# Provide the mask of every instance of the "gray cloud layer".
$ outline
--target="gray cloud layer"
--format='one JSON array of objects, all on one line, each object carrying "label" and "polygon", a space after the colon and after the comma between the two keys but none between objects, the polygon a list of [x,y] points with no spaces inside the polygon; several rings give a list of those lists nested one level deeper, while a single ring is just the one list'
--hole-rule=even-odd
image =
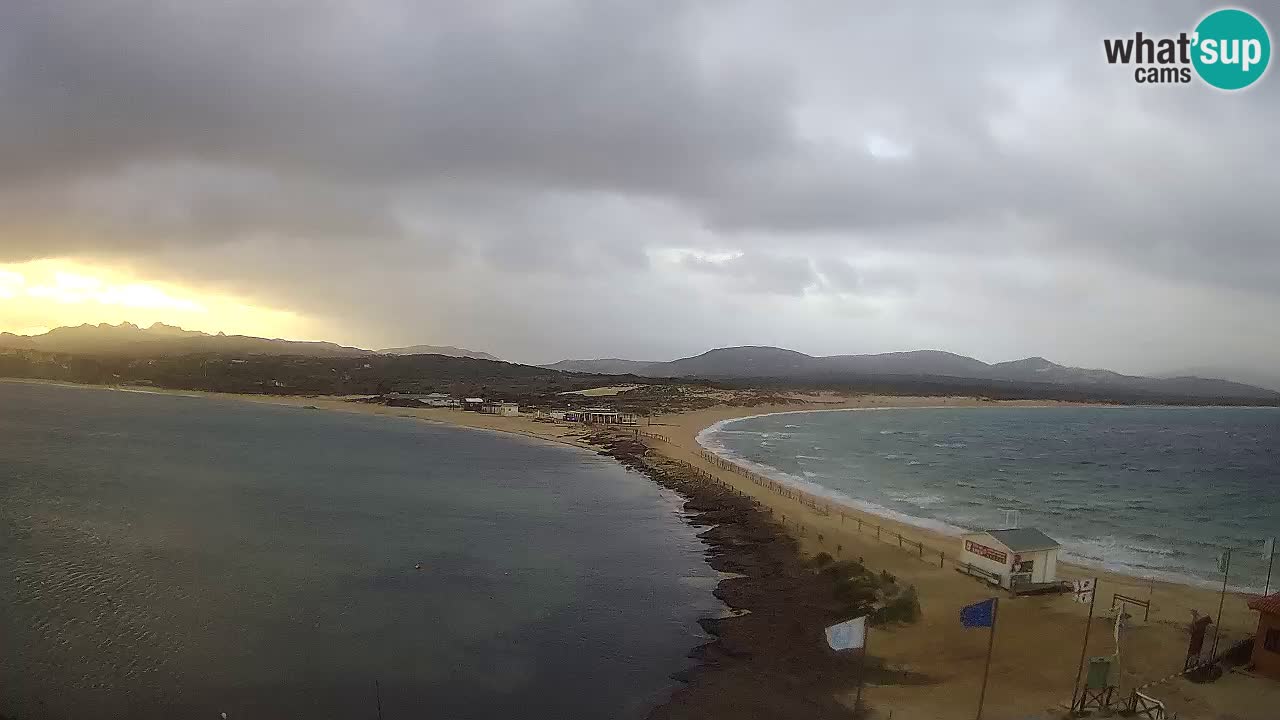
[{"label": "gray cloud layer", "polygon": [[83,1],[0,5],[0,262],[67,255],[126,260],[159,276],[250,294],[268,303],[327,318],[349,330],[340,340],[367,344],[462,343],[525,361],[603,355],[666,357],[730,343],[786,344],[810,352],[857,352],[936,346],[993,359],[1039,353],[1067,362],[1144,371],[1215,362],[1265,368],[1280,358],[1280,244],[1276,242],[1280,103],[1275,76],[1232,96],[1199,86],[1144,87],[1102,60],[1102,37],[1186,30],[1211,6],[1183,3],[893,4],[726,2],[625,3],[549,0],[524,3],[298,2],[179,4]]}]

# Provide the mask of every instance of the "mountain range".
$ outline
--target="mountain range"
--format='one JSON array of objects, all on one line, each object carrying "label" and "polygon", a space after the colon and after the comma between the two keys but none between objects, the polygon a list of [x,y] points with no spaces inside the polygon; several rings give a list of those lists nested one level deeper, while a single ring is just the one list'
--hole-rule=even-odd
[{"label": "mountain range", "polygon": [[[764,380],[813,384],[902,383],[923,381],[941,387],[962,387],[982,383],[1014,383],[1043,389],[1056,387],[1098,395],[1116,392],[1139,396],[1240,399],[1280,401],[1280,392],[1264,388],[1266,377],[1256,385],[1189,373],[1168,374],[1157,377],[1126,375],[1107,370],[1064,366],[1039,357],[990,364],[970,357],[937,350],[826,356],[813,356],[792,350],[765,346],[717,348],[695,356],[669,361],[643,361],[615,358],[562,361],[539,367],[562,372],[646,377],[721,380]],[[323,357],[436,355],[483,361],[501,361],[491,354],[451,346],[421,345],[371,350],[325,342],[311,342],[198,332],[157,322],[146,329],[130,323],[104,324],[57,328],[41,335],[0,334],[0,349],[36,350],[50,353],[158,357],[205,353]]]},{"label": "mountain range", "polygon": [[427,354],[490,360],[499,360],[490,354],[448,346],[420,345],[374,351],[331,343],[285,340],[219,333],[214,335],[157,322],[145,329],[127,322],[117,325],[103,324],[56,328],[40,335],[18,335],[0,332],[0,348],[36,350],[57,353],[96,355],[143,355],[166,356],[208,352],[253,355],[352,356],[372,354],[406,355]]},{"label": "mountain range", "polygon": [[489,353],[448,346],[424,345],[414,345],[412,346],[382,349],[375,351],[380,354],[399,355],[418,355],[427,354],[497,361],[501,359]]},{"label": "mountain range", "polygon": [[1126,375],[1103,369],[1089,369],[1059,365],[1039,356],[992,364],[973,358],[939,350],[926,350],[854,355],[814,356],[787,349],[763,346],[746,346],[714,349],[696,356],[665,362],[645,362],[613,358],[590,360],[564,360],[544,367],[563,371],[609,374],[630,374],[647,377],[726,379],[777,379],[799,381],[840,381],[902,378],[991,381],[1056,385],[1088,390],[1110,390],[1207,398],[1280,397],[1280,393],[1244,383],[1196,376],[1152,377]]}]

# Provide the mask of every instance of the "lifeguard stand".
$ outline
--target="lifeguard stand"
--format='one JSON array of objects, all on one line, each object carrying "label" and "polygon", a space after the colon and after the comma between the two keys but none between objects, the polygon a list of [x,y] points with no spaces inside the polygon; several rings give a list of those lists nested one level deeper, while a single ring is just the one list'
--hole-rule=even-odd
[{"label": "lifeguard stand", "polygon": [[1113,701],[1117,686],[1114,676],[1114,656],[1098,656],[1090,658],[1085,682],[1080,695],[1072,709],[1074,714],[1081,714],[1090,710],[1101,710],[1110,706]]}]

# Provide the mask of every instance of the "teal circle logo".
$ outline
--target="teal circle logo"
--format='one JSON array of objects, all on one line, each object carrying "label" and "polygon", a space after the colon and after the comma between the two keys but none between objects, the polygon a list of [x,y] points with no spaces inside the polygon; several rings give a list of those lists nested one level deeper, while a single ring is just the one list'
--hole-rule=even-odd
[{"label": "teal circle logo", "polygon": [[1195,30],[1192,62],[1199,76],[1208,84],[1219,89],[1232,91],[1247,87],[1257,81],[1266,71],[1272,51],[1268,29],[1253,15],[1243,10],[1230,8],[1215,11],[1201,20]]}]

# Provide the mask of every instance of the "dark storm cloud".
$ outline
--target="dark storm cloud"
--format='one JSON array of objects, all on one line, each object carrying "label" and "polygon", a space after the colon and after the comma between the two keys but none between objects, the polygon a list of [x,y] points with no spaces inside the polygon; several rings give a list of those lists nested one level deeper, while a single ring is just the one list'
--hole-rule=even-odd
[{"label": "dark storm cloud", "polygon": [[[112,258],[339,320],[352,328],[352,343],[464,342],[516,356],[681,353],[719,342],[787,342],[829,352],[951,345],[968,352],[1058,353],[1068,361],[1109,363],[1088,331],[1090,316],[1071,337],[1041,330],[1035,313],[1072,322],[1101,308],[1174,327],[1157,306],[1193,296],[1202,300],[1197,322],[1212,324],[1229,312],[1259,318],[1280,308],[1275,159],[1280,158],[1280,91],[1274,73],[1250,91],[1227,96],[1198,86],[1142,87],[1102,59],[1102,37],[1187,30],[1211,6],[1197,3],[880,4],[729,2],[232,2],[189,4],[82,1],[0,4],[0,261],[72,255]],[[1280,337],[1266,330],[1227,349],[1259,363],[1280,353]],[[1180,328],[1143,356],[1199,352],[1195,328]],[[864,346],[827,347],[831,325],[857,330]],[[993,325],[965,327],[955,319],[981,313]],[[531,332],[550,316],[573,319]],[[1081,277],[1109,279],[1082,291]]]}]

